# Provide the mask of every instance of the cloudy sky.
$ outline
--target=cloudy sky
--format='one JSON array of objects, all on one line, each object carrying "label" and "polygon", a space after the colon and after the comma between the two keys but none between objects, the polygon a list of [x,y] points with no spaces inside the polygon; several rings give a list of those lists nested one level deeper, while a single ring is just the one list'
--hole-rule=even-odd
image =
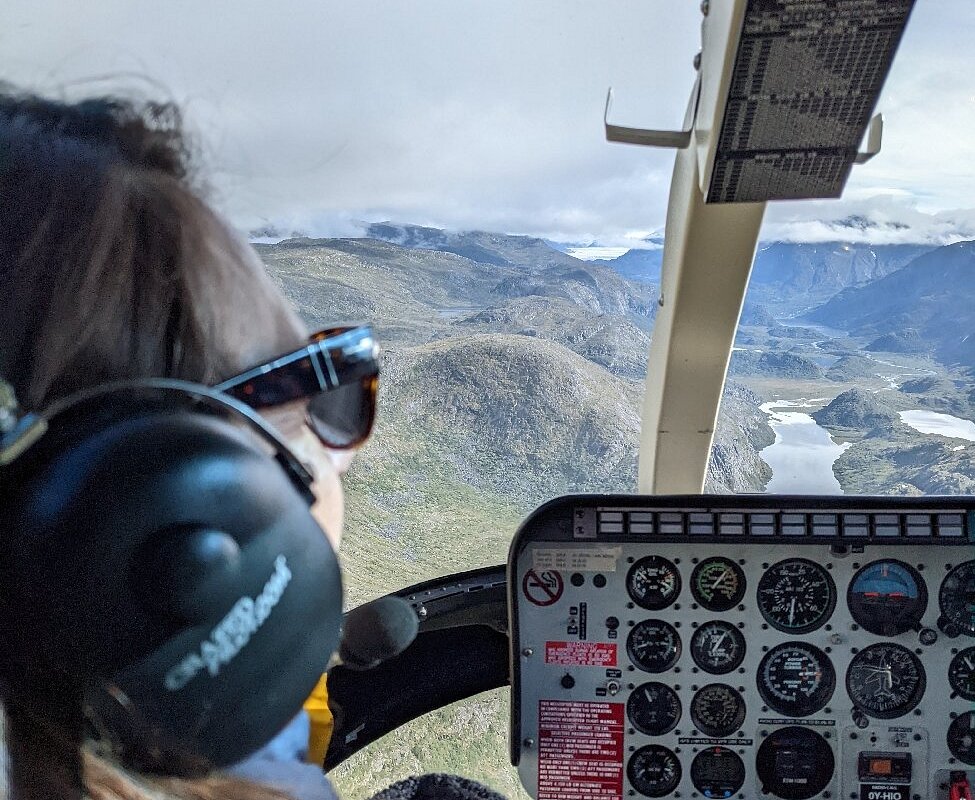
[{"label": "cloudy sky", "polygon": [[[605,143],[601,114],[607,88],[615,86],[614,121],[638,127],[679,127],[694,77],[691,61],[700,44],[698,0],[299,0],[277,3],[242,0],[103,0],[96,4],[66,4],[61,0],[5,0],[0,35],[2,77],[26,88],[76,95],[108,90],[173,99],[183,106],[216,202],[245,231],[269,225],[319,236],[354,233],[357,222],[387,219],[461,229],[478,228],[616,245],[663,226],[673,153]],[[855,171],[843,201],[774,204],[767,214],[766,237],[818,240],[838,237],[832,222],[859,213],[879,224],[852,237],[876,241],[950,241],[975,236],[975,3],[971,0],[919,0],[880,107],[887,119],[883,154]]]}]

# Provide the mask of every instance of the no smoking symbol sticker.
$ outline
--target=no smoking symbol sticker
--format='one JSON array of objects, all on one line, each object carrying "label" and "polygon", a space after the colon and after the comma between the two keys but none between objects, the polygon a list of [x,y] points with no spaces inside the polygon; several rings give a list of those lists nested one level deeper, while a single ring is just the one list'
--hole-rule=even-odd
[{"label": "no smoking symbol sticker", "polygon": [[525,575],[522,584],[523,592],[528,601],[537,606],[550,606],[559,600],[564,590],[564,585],[561,575],[558,571],[548,570],[538,572],[531,568]]}]

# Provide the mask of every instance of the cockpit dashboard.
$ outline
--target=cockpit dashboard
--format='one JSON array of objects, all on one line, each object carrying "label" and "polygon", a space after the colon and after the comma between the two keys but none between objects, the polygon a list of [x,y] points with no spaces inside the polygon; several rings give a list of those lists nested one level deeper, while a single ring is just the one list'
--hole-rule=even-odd
[{"label": "cockpit dashboard", "polygon": [[523,524],[513,544],[508,568],[512,686],[511,755],[527,791],[539,800],[614,800],[625,797],[911,800],[957,797],[975,774],[975,502],[965,498],[780,497],[764,496],[569,496],[544,505]]}]

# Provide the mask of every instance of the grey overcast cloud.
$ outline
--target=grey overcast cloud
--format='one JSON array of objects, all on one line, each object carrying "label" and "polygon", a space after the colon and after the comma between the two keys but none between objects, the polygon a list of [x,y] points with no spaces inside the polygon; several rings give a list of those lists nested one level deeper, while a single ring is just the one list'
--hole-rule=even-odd
[{"label": "grey overcast cloud", "polygon": [[[601,117],[607,87],[615,87],[614,122],[645,127],[679,127],[693,80],[692,58],[699,48],[701,17],[697,0],[464,0],[255,2],[247,0],[141,2],[108,0],[94,4],[66,4],[61,0],[6,0],[0,34],[2,77],[19,88],[76,96],[107,91],[174,100],[182,106],[214,198],[235,224],[248,232],[266,228],[317,235],[354,235],[360,222],[382,220],[541,235],[564,241],[630,246],[663,226],[673,153],[604,142]],[[883,153],[855,171],[842,201],[774,204],[767,213],[765,237],[809,241],[843,238],[876,242],[949,241],[975,237],[975,4],[971,0],[919,0],[880,105],[887,118]],[[861,230],[842,222],[856,214],[875,223]]]}]

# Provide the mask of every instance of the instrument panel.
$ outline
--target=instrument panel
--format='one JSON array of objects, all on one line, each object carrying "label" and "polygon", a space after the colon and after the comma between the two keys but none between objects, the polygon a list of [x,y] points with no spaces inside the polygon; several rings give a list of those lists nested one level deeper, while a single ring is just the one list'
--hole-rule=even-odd
[{"label": "instrument panel", "polygon": [[527,792],[540,800],[585,800],[650,797],[908,800],[945,797],[975,773],[975,537],[975,498],[636,497],[575,495],[543,506],[520,528],[509,557],[512,659],[512,756]]}]

